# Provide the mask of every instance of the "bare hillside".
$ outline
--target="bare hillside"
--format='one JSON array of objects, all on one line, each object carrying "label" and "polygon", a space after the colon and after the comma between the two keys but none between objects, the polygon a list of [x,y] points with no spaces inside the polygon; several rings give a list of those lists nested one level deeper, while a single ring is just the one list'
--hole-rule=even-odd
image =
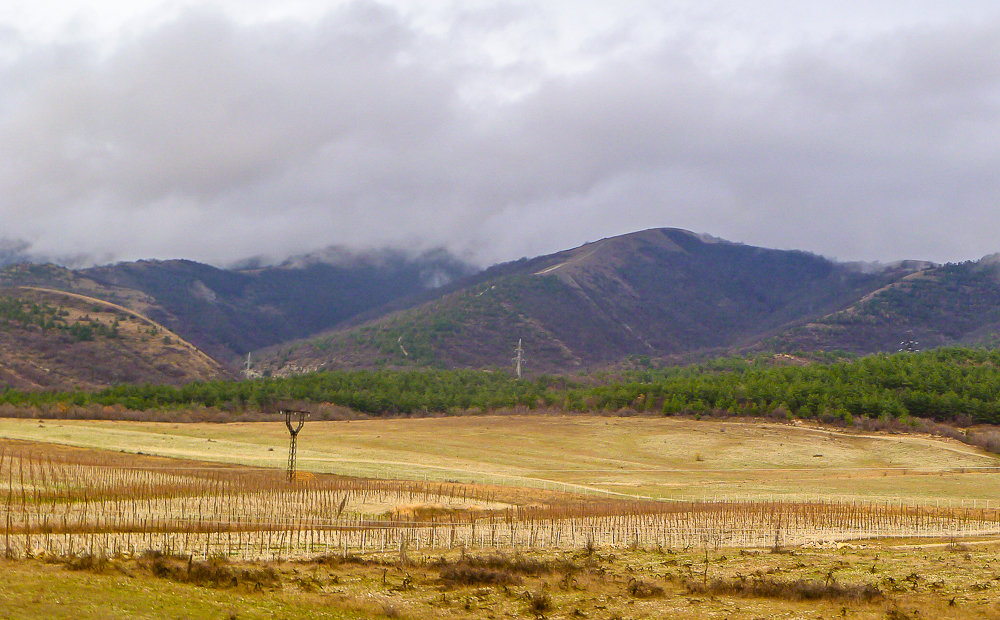
[{"label": "bare hillside", "polygon": [[226,378],[230,375],[221,365],[175,333],[137,313],[120,306],[82,295],[33,288],[9,288],[0,291],[0,386],[22,389],[84,389],[104,387],[112,384],[141,382],[179,384],[191,381]]}]

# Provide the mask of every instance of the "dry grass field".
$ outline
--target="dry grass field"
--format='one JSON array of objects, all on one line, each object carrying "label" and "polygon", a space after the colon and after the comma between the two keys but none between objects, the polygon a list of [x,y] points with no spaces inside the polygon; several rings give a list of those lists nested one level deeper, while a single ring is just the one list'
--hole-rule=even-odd
[{"label": "dry grass field", "polygon": [[999,617],[994,590],[1000,587],[1000,481],[996,457],[952,441],[912,435],[867,436],[808,426],[654,418],[552,415],[372,420],[307,423],[299,438],[300,475],[289,483],[284,474],[288,435],[283,423],[194,424],[76,421],[0,420],[0,548],[3,552],[0,618],[68,617],[88,608],[95,617],[548,618],[770,617],[941,618]]},{"label": "dry grass field", "polygon": [[[770,500],[888,499],[941,505],[948,502],[995,506],[1000,496],[1000,458],[952,440],[911,435],[862,435],[806,426],[766,423],[699,421],[659,417],[612,417],[587,415],[444,417],[307,423],[299,439],[299,467],[304,470],[343,475],[437,481],[458,481],[533,487],[610,496],[689,500]],[[186,424],[95,421],[49,421],[0,419],[0,437],[12,438],[191,459],[283,468],[289,435],[280,423]]]}]

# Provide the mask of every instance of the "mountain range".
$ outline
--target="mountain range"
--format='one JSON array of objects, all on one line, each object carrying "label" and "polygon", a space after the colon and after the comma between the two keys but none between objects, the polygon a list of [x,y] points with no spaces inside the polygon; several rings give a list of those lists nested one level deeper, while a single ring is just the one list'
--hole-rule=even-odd
[{"label": "mountain range", "polygon": [[[558,253],[478,269],[441,250],[414,256],[396,251],[357,253],[335,248],[270,266],[248,262],[229,270],[185,260],[127,262],[76,270],[56,266],[21,263],[0,269],[0,301],[12,309],[0,323],[4,342],[20,344],[0,348],[0,386],[33,387],[93,386],[121,381],[177,382],[234,375],[250,352],[254,374],[287,374],[326,368],[423,367],[508,368],[519,340],[524,350],[523,367],[529,372],[582,372],[631,364],[678,363],[720,354],[841,350],[858,354],[956,344],[995,344],[1000,327],[1000,258],[993,256],[977,261],[939,265],[920,260],[881,265],[836,262],[807,252],[760,248],[676,229],[653,229],[600,240]],[[105,357],[139,359],[154,354],[121,337],[123,311],[173,334],[172,343],[186,342],[200,353],[189,361],[127,366],[147,369],[141,373],[94,373],[91,361],[74,376],[68,324],[43,330],[23,312],[42,295],[55,312],[70,310],[68,292],[88,298],[95,313],[102,304],[118,313],[119,337],[107,339],[100,331],[88,344],[99,358],[101,338],[108,341]],[[45,363],[58,350],[66,365],[55,380],[45,381],[46,373],[25,370]],[[178,370],[203,354],[218,364],[190,372]],[[49,358],[31,351],[48,350]]]}]

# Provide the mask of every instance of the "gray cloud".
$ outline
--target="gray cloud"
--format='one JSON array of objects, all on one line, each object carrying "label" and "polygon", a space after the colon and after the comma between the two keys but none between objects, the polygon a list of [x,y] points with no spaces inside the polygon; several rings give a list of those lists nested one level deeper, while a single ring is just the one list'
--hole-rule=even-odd
[{"label": "gray cloud", "polygon": [[533,54],[492,54],[476,43],[537,35],[538,16],[525,6],[501,5],[466,11],[438,30],[422,28],[401,12],[370,2],[355,2],[309,24],[290,20],[240,25],[218,11],[190,11],[110,47],[28,43],[11,29],[0,29],[0,237],[28,239],[34,252],[49,255],[90,254],[123,258],[179,256],[221,262],[255,254],[288,255],[328,245],[446,247],[486,262],[546,252],[647,226],[681,226],[748,243],[807,249],[846,259],[965,259],[1000,250],[994,216],[1000,200],[1000,19],[915,25],[737,53],[718,44],[719,34],[671,24],[653,44],[634,45],[636,30],[619,24],[584,41],[583,64],[563,71]]}]

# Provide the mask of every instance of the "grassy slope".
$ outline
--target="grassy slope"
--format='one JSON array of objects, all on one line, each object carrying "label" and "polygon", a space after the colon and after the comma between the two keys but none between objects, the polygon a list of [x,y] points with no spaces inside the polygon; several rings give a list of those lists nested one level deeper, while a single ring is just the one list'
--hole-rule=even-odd
[{"label": "grassy slope", "polygon": [[[776,497],[798,498],[851,497],[912,498],[926,501],[997,498],[1000,494],[1000,471],[978,469],[1000,467],[1000,459],[954,441],[909,435],[862,436],[801,426],[656,418],[577,415],[573,416],[490,416],[307,423],[299,438],[299,462],[301,469],[368,476],[464,480],[679,499],[718,498],[742,499]],[[167,456],[284,467],[288,437],[283,423],[188,424],[85,421],[48,421],[0,419],[0,436],[142,452]]]},{"label": "grassy slope", "polygon": [[[546,592],[552,605],[545,618],[792,618],[811,619],[843,617],[865,620],[892,618],[996,618],[1000,608],[994,593],[994,567],[1000,559],[997,543],[914,547],[898,540],[836,549],[802,549],[787,553],[738,553],[717,549],[623,550],[611,554],[599,549],[592,555],[576,552],[527,552],[526,561],[554,567],[539,575],[523,575],[515,585],[450,585],[442,581],[437,562],[460,563],[465,550],[427,558],[416,556],[405,566],[394,553],[370,564],[277,564],[282,584],[273,591],[253,592],[243,588],[215,588],[178,584],[137,571],[130,561],[118,563],[134,575],[130,577],[112,570],[99,574],[72,571],[37,561],[0,562],[0,616],[15,618],[344,618],[391,617],[419,619],[500,618],[532,618],[528,600],[531,592]],[[742,580],[790,584],[803,580],[818,584],[877,587],[883,596],[871,601],[825,597],[802,601],[793,596],[739,596],[731,594],[691,594],[687,585],[723,581],[737,584]],[[635,596],[628,589],[637,582],[663,589],[656,596]]]},{"label": "grassy slope", "polygon": [[66,570],[60,566],[37,562],[0,560],[0,618],[74,619],[83,617],[94,618],[122,618],[158,620],[164,618],[214,619],[223,618],[306,618],[343,619],[379,617],[374,613],[341,609],[315,597],[306,595],[292,596],[213,589],[184,584],[173,583],[147,575],[130,576],[112,571],[106,574]]}]

